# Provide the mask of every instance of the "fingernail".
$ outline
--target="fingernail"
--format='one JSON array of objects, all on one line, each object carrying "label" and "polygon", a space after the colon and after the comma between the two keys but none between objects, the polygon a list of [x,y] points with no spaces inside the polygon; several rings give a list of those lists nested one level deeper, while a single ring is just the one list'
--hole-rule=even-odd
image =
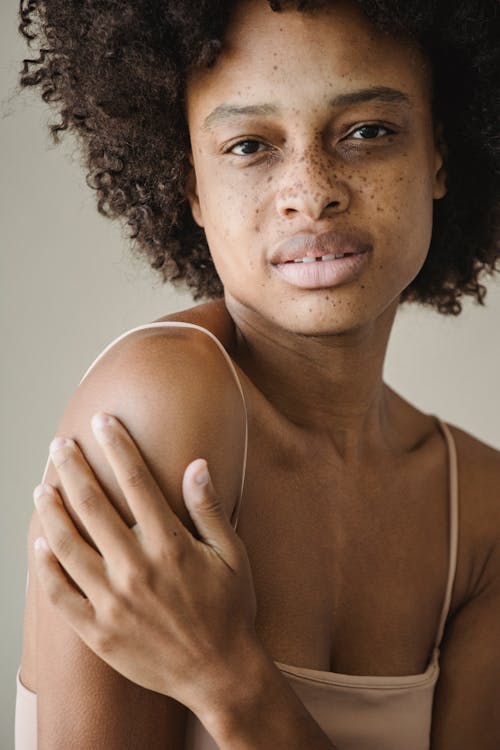
[{"label": "fingernail", "polygon": [[107,437],[109,428],[116,424],[116,420],[111,416],[103,412],[99,412],[94,414],[91,420],[91,424],[94,434],[97,439],[102,440]]},{"label": "fingernail", "polygon": [[38,509],[39,500],[42,495],[46,495],[53,497],[54,493],[53,489],[50,485],[46,484],[40,484],[35,487],[33,493],[33,497],[35,505]]},{"label": "fingernail", "polygon": [[44,537],[39,537],[35,540],[34,544],[34,548],[36,552],[37,551],[43,550],[44,551],[48,549],[48,546],[46,541]]},{"label": "fingernail", "polygon": [[64,462],[66,451],[70,449],[74,448],[75,444],[73,440],[61,437],[57,437],[52,440],[49,447],[49,451],[53,462],[56,467]]},{"label": "fingernail", "polygon": [[207,465],[205,461],[204,466],[197,471],[194,476],[195,482],[200,485],[208,483],[209,479],[209,475]]},{"label": "fingernail", "polygon": [[107,414],[104,412],[98,412],[93,415],[92,420],[92,425],[96,427],[101,427],[106,428],[104,427],[112,426],[116,421],[112,416]]}]

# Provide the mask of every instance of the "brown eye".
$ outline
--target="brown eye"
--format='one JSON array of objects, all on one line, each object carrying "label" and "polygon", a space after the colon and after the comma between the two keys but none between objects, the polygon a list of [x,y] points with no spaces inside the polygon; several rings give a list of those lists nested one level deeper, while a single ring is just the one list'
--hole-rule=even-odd
[{"label": "brown eye", "polygon": [[361,126],[350,134],[353,138],[355,133],[363,133],[363,138],[354,138],[357,140],[373,140],[377,139],[377,131],[385,131],[384,135],[389,134],[394,134],[394,131],[384,126],[373,124],[369,124]]},{"label": "brown eye", "polygon": [[[259,151],[259,146],[264,145],[260,141],[248,139],[239,142],[235,144],[230,148],[228,152],[243,156],[249,155],[253,155]],[[239,153],[234,150],[236,149],[240,149]]]}]

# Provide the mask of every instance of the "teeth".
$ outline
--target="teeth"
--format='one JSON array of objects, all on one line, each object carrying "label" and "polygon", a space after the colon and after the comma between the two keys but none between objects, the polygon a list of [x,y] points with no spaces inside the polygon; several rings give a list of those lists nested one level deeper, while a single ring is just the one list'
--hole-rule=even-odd
[{"label": "teeth", "polygon": [[[344,253],[340,253],[336,254],[328,254],[320,257],[322,261],[330,261],[335,259],[344,257]],[[292,262],[297,263],[311,263],[319,260],[319,258],[311,257],[306,257],[302,258],[296,259]]]}]

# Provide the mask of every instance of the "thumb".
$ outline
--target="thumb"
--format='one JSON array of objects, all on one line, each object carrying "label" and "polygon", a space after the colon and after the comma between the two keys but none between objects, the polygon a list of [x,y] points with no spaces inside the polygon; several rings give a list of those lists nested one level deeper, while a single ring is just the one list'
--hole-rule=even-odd
[{"label": "thumb", "polygon": [[206,459],[197,459],[188,465],[184,473],[182,484],[183,494],[186,506],[195,525],[203,541],[213,547],[220,553],[226,548],[230,540],[235,533],[224,508],[217,496],[209,473]]}]

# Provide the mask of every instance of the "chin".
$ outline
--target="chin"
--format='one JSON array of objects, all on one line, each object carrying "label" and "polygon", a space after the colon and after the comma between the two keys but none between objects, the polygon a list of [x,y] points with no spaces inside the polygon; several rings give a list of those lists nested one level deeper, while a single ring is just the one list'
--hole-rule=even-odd
[{"label": "chin", "polygon": [[287,300],[270,316],[276,325],[292,333],[308,336],[326,336],[347,333],[371,324],[378,314],[378,310],[371,310],[371,306],[362,300],[337,299],[333,290],[326,289],[315,293],[316,298]]}]

